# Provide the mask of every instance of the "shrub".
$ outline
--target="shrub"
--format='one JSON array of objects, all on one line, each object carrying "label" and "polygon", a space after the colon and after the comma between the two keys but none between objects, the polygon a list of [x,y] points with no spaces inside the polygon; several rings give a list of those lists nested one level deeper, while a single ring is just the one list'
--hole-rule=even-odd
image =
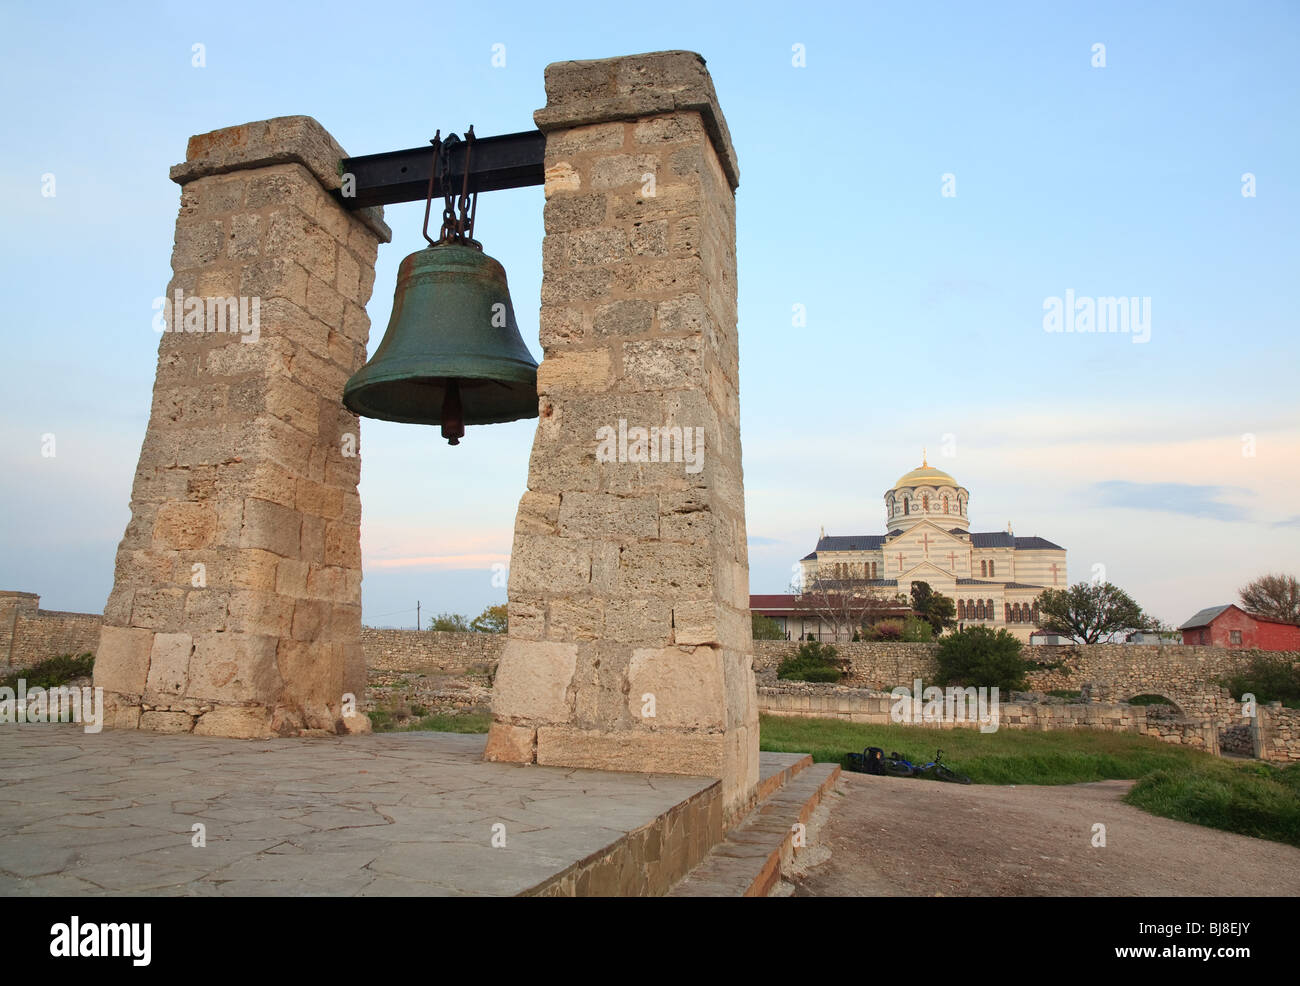
[{"label": "shrub", "polygon": [[1279,700],[1289,707],[1300,707],[1300,668],[1285,656],[1273,654],[1258,654],[1253,656],[1244,670],[1220,680],[1220,684],[1228,688],[1234,698],[1240,699],[1243,693],[1252,693],[1260,704]]},{"label": "shrub", "polygon": [[0,679],[0,686],[16,689],[19,678],[25,680],[27,689],[38,687],[43,688],[56,687],[76,678],[90,676],[93,672],[93,655],[87,652],[76,656],[69,654],[62,655],[42,661],[28,668],[18,670]]},{"label": "shrub", "polygon": [[1058,690],[1049,690],[1046,694],[1053,697],[1076,700],[1081,698],[1082,694],[1081,690],[1056,689]]},{"label": "shrub", "polygon": [[902,639],[903,629],[903,623],[897,620],[886,620],[875,624],[871,629],[871,635],[868,639],[883,641],[897,641]]},{"label": "shrub", "polygon": [[905,642],[928,642],[933,639],[934,629],[927,620],[914,616],[907,616],[901,628],[901,640]]},{"label": "shrub", "polygon": [[1026,674],[1029,664],[1022,655],[1020,642],[1003,628],[995,631],[986,626],[974,626],[961,630],[941,639],[936,657],[939,668],[938,684],[982,687],[997,687],[1004,691],[1023,690],[1027,687]]},{"label": "shrub", "polygon": [[785,659],[778,668],[777,675],[778,679],[816,682],[839,682],[844,674],[838,665],[838,653],[835,648],[815,640],[808,640],[801,645],[795,654]]},{"label": "shrub", "polygon": [[777,620],[758,614],[752,614],[752,640],[785,640],[785,634]]}]

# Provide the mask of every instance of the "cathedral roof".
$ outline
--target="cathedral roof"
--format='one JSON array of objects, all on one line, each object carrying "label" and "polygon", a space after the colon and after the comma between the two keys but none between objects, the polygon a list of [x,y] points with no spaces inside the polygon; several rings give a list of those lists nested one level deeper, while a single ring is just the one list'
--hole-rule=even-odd
[{"label": "cathedral roof", "polygon": [[855,536],[826,536],[819,539],[816,547],[817,551],[824,551],[874,550],[881,547],[885,539],[884,535],[859,535]]},{"label": "cathedral roof", "polygon": [[1066,550],[1060,546],[1043,538],[1035,536],[1029,537],[1018,537],[1006,532],[971,532],[970,537],[972,546],[978,548],[1010,547],[1019,550]]},{"label": "cathedral roof", "polygon": [[912,470],[901,477],[892,488],[910,487],[924,485],[939,486],[943,485],[958,487],[956,480],[944,471],[924,465]]}]

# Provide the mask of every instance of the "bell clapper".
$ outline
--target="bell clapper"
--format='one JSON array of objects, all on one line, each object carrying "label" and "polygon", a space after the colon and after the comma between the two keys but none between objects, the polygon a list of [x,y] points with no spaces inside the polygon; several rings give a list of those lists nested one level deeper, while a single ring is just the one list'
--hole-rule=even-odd
[{"label": "bell clapper", "polygon": [[440,415],[442,436],[447,439],[450,445],[458,445],[465,432],[463,409],[460,396],[458,378],[449,378],[446,382],[443,402]]}]

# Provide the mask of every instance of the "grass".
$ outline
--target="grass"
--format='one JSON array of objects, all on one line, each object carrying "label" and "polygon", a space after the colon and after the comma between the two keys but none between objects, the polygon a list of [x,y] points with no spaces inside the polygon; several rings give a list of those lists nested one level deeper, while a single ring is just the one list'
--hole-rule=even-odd
[{"label": "grass", "polygon": [[841,720],[762,716],[760,722],[760,749],[779,752],[810,752],[816,761],[844,763],[845,754],[875,745],[888,753],[896,750],[913,762],[926,762],[942,747],[944,761],[976,783],[1057,785],[1113,779],[1136,779],[1158,770],[1179,768],[1216,760],[1210,755],[1133,734],[1078,730],[1039,732],[1005,729],[986,734],[970,728],[943,730],[917,726],[852,723]]},{"label": "grass", "polygon": [[69,654],[62,655],[42,661],[28,668],[18,670],[0,679],[0,687],[17,688],[18,679],[24,679],[28,690],[37,687],[45,688],[56,687],[76,678],[90,676],[93,672],[93,655],[88,652],[76,656]]},{"label": "grass", "polygon": [[397,721],[389,711],[377,710],[369,713],[373,730],[379,732],[428,731],[477,734],[487,733],[491,723],[490,715],[477,713],[461,715],[434,714],[411,720]]},{"label": "grass", "polygon": [[1048,691],[1046,694],[1050,696],[1065,699],[1079,699],[1082,695],[1082,690],[1057,689]]},{"label": "grass", "polygon": [[1222,760],[1191,766],[1158,770],[1142,778],[1124,798],[1127,803],[1156,815],[1300,847],[1300,763],[1279,767],[1261,763],[1233,764]]},{"label": "grass", "polygon": [[859,724],[840,720],[761,716],[760,749],[778,752],[811,752],[816,761],[842,763],[846,754],[871,746],[898,752],[913,763],[930,759],[937,747],[944,749],[944,761],[979,784],[1055,785],[1114,779],[1134,779],[1138,781],[1124,799],[1127,803],[1158,816],[1300,847],[1300,763],[1281,767],[1255,761],[1238,763],[1134,734],[1084,730],[1038,732],[1006,729],[987,734],[968,728],[945,730],[914,726]]}]

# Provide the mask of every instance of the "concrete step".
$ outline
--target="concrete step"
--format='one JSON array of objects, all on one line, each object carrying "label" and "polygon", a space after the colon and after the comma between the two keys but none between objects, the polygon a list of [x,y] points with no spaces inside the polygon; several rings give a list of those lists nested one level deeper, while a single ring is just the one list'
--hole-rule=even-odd
[{"label": "concrete step", "polygon": [[768,785],[770,790],[747,817],[730,831],[686,877],[673,887],[667,896],[686,897],[711,896],[767,896],[778,885],[782,873],[800,849],[795,844],[798,825],[806,825],[823,797],[831,790],[840,773],[839,764],[824,763],[812,764],[800,760],[796,771],[793,764],[779,772],[788,775],[783,783]]},{"label": "concrete step", "polygon": [[761,803],[801,771],[813,765],[813,758],[807,754],[762,752],[760,756],[760,775],[756,791],[755,804]]}]

